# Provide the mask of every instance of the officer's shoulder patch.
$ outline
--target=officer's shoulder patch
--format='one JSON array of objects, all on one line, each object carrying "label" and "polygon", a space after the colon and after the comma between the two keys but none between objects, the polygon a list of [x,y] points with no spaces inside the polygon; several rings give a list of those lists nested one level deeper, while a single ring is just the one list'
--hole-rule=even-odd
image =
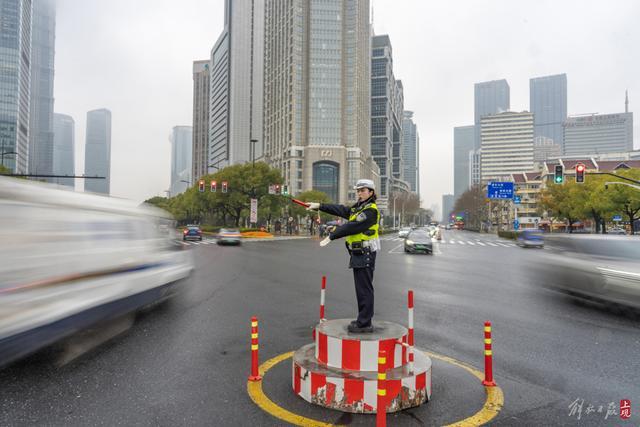
[{"label": "officer's shoulder patch", "polygon": [[361,222],[366,220],[366,215],[362,212],[357,215],[356,220],[357,222]]}]

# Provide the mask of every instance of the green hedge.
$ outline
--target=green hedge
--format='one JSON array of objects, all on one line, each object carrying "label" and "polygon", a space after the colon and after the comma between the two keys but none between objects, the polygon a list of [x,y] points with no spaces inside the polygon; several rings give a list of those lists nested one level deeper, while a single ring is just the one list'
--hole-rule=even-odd
[{"label": "green hedge", "polygon": [[517,237],[517,232],[513,231],[499,231],[498,234],[498,236],[503,238],[515,240]]}]

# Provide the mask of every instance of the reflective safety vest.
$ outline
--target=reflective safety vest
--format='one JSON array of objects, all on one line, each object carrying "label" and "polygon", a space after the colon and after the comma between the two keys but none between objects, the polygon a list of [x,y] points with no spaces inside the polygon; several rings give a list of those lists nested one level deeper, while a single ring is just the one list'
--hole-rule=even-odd
[{"label": "reflective safety vest", "polygon": [[349,247],[355,242],[363,242],[363,247],[369,247],[372,252],[379,250],[380,248],[379,234],[378,234],[380,218],[380,213],[375,203],[371,202],[359,207],[352,207],[349,219],[349,221],[357,221],[357,216],[367,209],[374,209],[376,213],[376,223],[364,232],[353,235],[346,236],[346,242]]}]

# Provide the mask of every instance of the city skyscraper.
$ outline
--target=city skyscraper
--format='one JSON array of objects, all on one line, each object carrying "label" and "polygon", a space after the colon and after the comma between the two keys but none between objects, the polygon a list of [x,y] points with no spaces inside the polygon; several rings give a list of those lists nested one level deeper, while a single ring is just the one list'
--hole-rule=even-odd
[{"label": "city skyscraper", "polygon": [[510,88],[506,80],[497,80],[478,83],[474,84],[474,125],[476,126],[475,133],[475,149],[480,148],[481,142],[481,133],[480,126],[481,118],[488,115],[493,115],[502,112],[510,110]]},{"label": "city skyscraper", "polygon": [[15,173],[27,173],[29,162],[29,116],[30,76],[32,4],[30,0],[1,0],[0,5],[0,62],[2,66],[0,70],[0,157],[2,165],[8,168]]},{"label": "city skyscraper", "polygon": [[555,144],[563,145],[563,123],[567,117],[567,79],[566,74],[561,74],[557,75],[547,76],[530,79],[530,112],[534,114],[534,138],[541,137],[552,139]]},{"label": "city skyscraper", "polygon": [[380,170],[380,186],[378,190],[378,204],[381,210],[386,211],[388,207],[388,198],[401,179],[404,171],[402,167],[402,154],[403,108],[403,89],[400,81],[395,79],[393,72],[392,46],[388,35],[378,35],[372,37],[371,78],[371,151],[373,158]]},{"label": "city skyscraper", "polygon": [[263,157],[263,108],[264,58],[264,0],[225,0],[225,26],[211,52],[210,65],[211,69],[210,78],[209,139],[208,160],[213,172],[218,167],[248,162]]},{"label": "city skyscraper", "polygon": [[453,209],[455,201],[454,196],[453,194],[444,194],[442,197],[442,212],[441,221],[444,222],[449,222],[449,216],[451,212]]},{"label": "city skyscraper", "polygon": [[[53,154],[53,174],[58,175],[75,175],[75,122],[71,116],[63,114],[54,113],[53,120],[54,137]],[[52,181],[75,189],[75,179],[71,178],[57,178]]]},{"label": "city skyscraper", "polygon": [[210,86],[210,60],[193,61],[193,106],[192,129],[192,178],[194,181],[208,173],[209,145],[209,122]]},{"label": "city skyscraper", "polygon": [[481,179],[483,183],[492,180],[499,180],[513,173],[533,171],[533,114],[529,112],[504,112],[494,115],[484,116],[481,120],[481,136],[482,140],[481,151]]},{"label": "city skyscraper", "polygon": [[105,179],[84,179],[84,188],[86,192],[103,193],[101,194],[110,195],[110,177],[111,155],[111,112],[107,109],[98,109],[87,112],[85,155],[85,176],[94,176],[105,177]]},{"label": "city skyscraper", "polygon": [[454,198],[456,199],[465,192],[469,188],[470,176],[470,164],[469,155],[474,149],[475,126],[469,126],[454,127],[454,163],[453,167],[454,171]]},{"label": "city skyscraper", "polygon": [[379,182],[379,169],[370,155],[370,45],[369,0],[341,0],[335,1],[315,0],[294,0],[286,2],[267,1],[265,10],[264,129],[265,159],[273,166],[281,169],[285,184],[293,195],[312,188],[327,193],[332,201],[343,203],[356,200],[353,188],[358,178],[369,178]]},{"label": "city skyscraper", "polygon": [[187,190],[193,182],[191,175],[192,157],[192,126],[174,126],[169,139],[171,144],[171,178],[170,195],[173,197]]},{"label": "city skyscraper", "polygon": [[419,137],[416,124],[413,121],[413,112],[405,110],[404,113],[402,128],[403,126],[403,148],[404,166],[403,179],[409,183],[411,191],[418,193],[420,193],[419,173]]},{"label": "city skyscraper", "polygon": [[[53,120],[54,100],[53,96],[54,84],[55,21],[55,5],[54,0],[33,0],[32,19],[32,36],[30,78],[31,82],[30,91],[29,158],[29,173],[36,174],[49,175],[53,173],[54,138]],[[49,178],[48,182],[56,182],[56,179]]]},{"label": "city skyscraper", "polygon": [[580,116],[569,116],[563,124],[564,130],[564,142],[563,155],[568,156],[583,156],[596,154],[629,152],[633,150],[633,112],[613,114],[596,114]]}]

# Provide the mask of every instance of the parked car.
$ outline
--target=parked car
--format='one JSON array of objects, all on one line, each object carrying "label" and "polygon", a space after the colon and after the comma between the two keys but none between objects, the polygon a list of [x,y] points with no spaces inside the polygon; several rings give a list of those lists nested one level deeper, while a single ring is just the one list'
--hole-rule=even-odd
[{"label": "parked car", "polygon": [[523,230],[517,234],[517,244],[522,247],[525,248],[531,247],[542,248],[544,247],[544,238],[542,232],[538,230]]},{"label": "parked car", "polygon": [[402,238],[406,238],[409,234],[412,231],[410,227],[404,227],[399,229],[398,237]]},{"label": "parked car", "polygon": [[413,230],[407,237],[404,244],[404,251],[407,253],[417,253],[419,252],[429,254],[433,254],[433,249],[432,238],[429,232],[422,230]]},{"label": "parked car", "polygon": [[197,240],[201,241],[203,240],[202,231],[200,227],[196,225],[188,225],[183,231],[183,239],[184,241],[191,240]]},{"label": "parked car", "polygon": [[625,228],[615,227],[608,230],[607,231],[608,234],[621,235],[625,235],[627,234]]},{"label": "parked car", "polygon": [[240,245],[242,236],[239,230],[235,229],[221,229],[217,236],[217,245]]}]

